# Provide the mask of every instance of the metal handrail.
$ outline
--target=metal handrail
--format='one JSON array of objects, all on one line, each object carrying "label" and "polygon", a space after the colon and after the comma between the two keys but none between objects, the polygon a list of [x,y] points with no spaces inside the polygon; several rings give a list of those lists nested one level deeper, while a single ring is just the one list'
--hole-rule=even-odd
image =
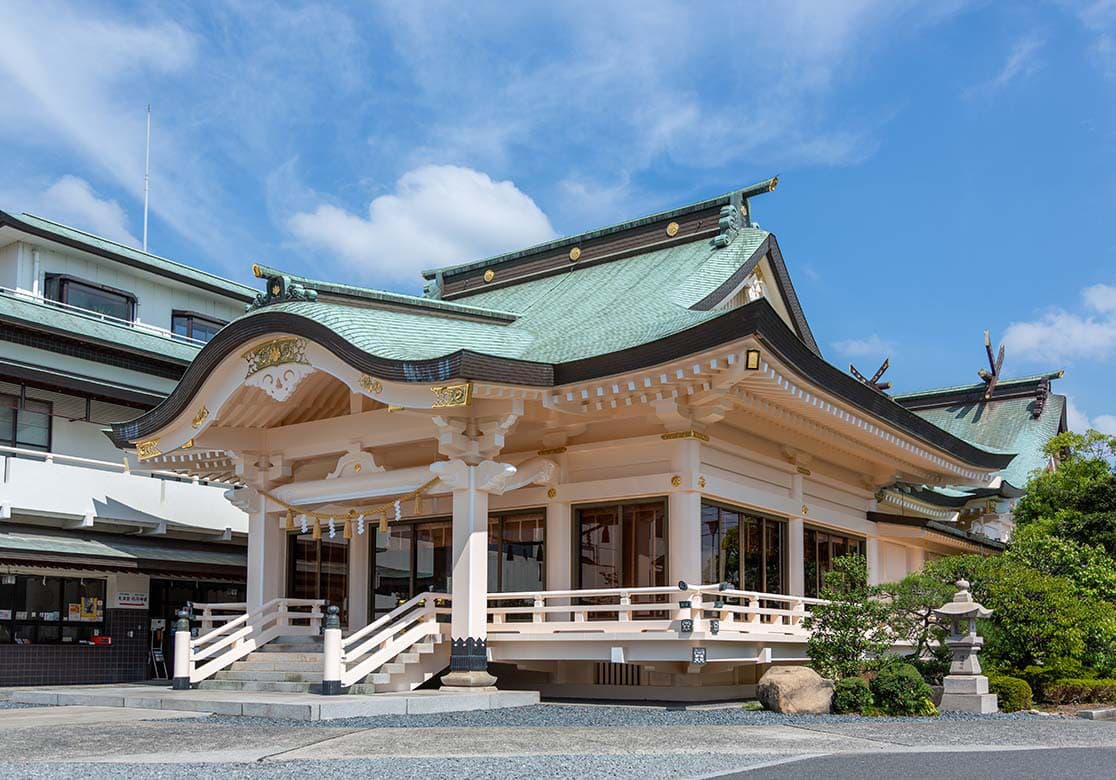
[{"label": "metal handrail", "polygon": [[206,342],[191,337],[181,336],[161,327],[140,322],[127,320],[51,299],[22,290],[0,286],[0,294],[50,308],[55,308],[117,327],[121,327],[191,346],[202,347]]}]

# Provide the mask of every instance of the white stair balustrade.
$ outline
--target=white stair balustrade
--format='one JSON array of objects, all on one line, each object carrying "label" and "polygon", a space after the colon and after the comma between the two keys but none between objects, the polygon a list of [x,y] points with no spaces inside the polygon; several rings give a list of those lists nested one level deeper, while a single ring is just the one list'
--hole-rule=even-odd
[{"label": "white stair balustrade", "polygon": [[179,687],[184,677],[191,684],[203,681],[279,637],[316,636],[320,634],[325,600],[278,598],[265,603],[259,610],[243,613],[233,618],[224,613],[227,609],[241,606],[232,604],[209,605],[208,615],[203,609],[202,624],[220,622],[220,626],[201,634],[196,638],[189,638],[189,632],[176,631],[175,682]]},{"label": "white stair balustrade", "polygon": [[438,622],[439,615],[450,615],[448,594],[428,592],[417,595],[368,625],[341,640],[339,657],[335,661],[332,653],[326,653],[325,663],[339,667],[324,669],[324,680],[340,680],[341,687],[358,693],[413,689],[441,671],[448,663],[449,643],[444,641],[448,635],[448,623]]}]

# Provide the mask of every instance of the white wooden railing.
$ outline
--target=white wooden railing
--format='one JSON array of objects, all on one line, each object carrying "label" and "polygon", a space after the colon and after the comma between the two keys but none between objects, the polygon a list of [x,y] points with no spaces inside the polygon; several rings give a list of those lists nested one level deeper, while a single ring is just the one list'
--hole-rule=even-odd
[{"label": "white wooden railing", "polygon": [[218,624],[223,624],[239,617],[248,611],[246,602],[206,603],[192,602],[194,619],[200,621],[200,634],[207,634]]},{"label": "white wooden railing", "polygon": [[[226,620],[219,626],[193,639],[187,630],[175,633],[175,687],[182,687],[204,680],[280,636],[304,635],[315,636],[321,633],[324,600],[277,598],[266,603],[258,610],[242,613]],[[210,622],[218,622],[214,611],[220,612],[219,607],[244,606],[232,604],[208,605],[211,609]]]},{"label": "white wooden railing", "polygon": [[621,632],[645,634],[678,633],[684,625],[693,632],[725,633],[726,640],[753,633],[807,635],[801,620],[808,614],[807,606],[825,601],[798,596],[726,589],[718,585],[688,585],[684,590],[676,586],[661,587],[536,591],[488,594],[489,635],[496,640],[502,635],[530,635]]},{"label": "white wooden railing", "polygon": [[[368,625],[340,640],[340,650],[337,665],[331,658],[327,658],[324,680],[339,679],[342,687],[346,688],[360,681],[428,637],[440,634],[446,624],[437,622],[438,615],[450,615],[449,596],[443,593],[425,592],[412,598]],[[327,631],[327,644],[331,641]]]}]

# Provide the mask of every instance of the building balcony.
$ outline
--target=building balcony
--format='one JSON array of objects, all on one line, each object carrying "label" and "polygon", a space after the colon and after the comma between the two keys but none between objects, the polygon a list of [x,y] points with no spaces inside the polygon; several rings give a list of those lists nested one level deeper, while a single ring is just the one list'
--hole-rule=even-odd
[{"label": "building balcony", "polygon": [[0,520],[53,525],[71,529],[101,530],[150,535],[170,535],[186,538],[231,540],[234,534],[243,535],[247,530],[247,516],[223,497],[228,485],[209,484],[168,472],[131,473],[124,464],[0,445]]}]

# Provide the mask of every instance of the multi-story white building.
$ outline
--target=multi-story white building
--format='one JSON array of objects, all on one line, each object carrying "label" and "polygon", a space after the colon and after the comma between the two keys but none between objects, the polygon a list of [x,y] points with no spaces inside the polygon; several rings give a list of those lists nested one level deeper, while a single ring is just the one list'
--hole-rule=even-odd
[{"label": "multi-story white building", "polygon": [[151,643],[160,644],[159,623],[187,601],[224,601],[244,598],[246,516],[222,497],[227,486],[196,478],[130,468],[104,432],[110,423],[130,419],[155,406],[168,394],[203,344],[226,322],[241,314],[256,292],[239,284],[36,217],[0,213],[0,587],[0,684],[126,681],[148,676]]}]

